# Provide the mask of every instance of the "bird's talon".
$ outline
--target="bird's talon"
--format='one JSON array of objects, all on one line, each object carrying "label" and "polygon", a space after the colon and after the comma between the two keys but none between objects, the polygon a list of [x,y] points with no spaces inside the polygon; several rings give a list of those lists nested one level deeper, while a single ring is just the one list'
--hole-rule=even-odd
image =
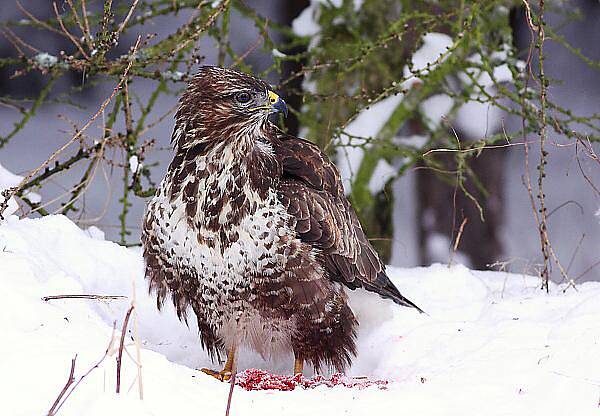
[{"label": "bird's talon", "polygon": [[230,380],[232,375],[230,371],[222,370],[224,371],[218,371],[206,368],[202,368],[201,371],[206,374],[211,376],[219,380],[220,381],[226,381]]}]

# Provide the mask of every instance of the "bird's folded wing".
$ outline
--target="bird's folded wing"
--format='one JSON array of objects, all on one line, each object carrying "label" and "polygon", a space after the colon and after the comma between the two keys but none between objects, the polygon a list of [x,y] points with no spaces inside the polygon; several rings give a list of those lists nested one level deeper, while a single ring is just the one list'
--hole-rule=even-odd
[{"label": "bird's folded wing", "polygon": [[292,136],[284,135],[274,142],[274,150],[282,165],[283,175],[278,191],[280,200],[295,221],[295,229],[299,238],[315,248],[322,263],[331,279],[340,282],[352,289],[363,287],[401,305],[413,307],[421,311],[414,303],[404,297],[389,279],[385,272],[385,267],[365,235],[358,218],[345,195],[338,171],[325,154],[313,143]]},{"label": "bird's folded wing", "polygon": [[278,191],[282,202],[292,217],[296,219],[296,231],[300,239],[310,244],[317,249],[321,258],[332,277],[353,288],[362,287],[364,283],[375,282],[384,267],[368,240],[353,209],[344,194],[339,174],[327,157],[317,146],[307,141],[289,136],[282,136],[273,149],[281,161],[283,169],[283,178]]}]

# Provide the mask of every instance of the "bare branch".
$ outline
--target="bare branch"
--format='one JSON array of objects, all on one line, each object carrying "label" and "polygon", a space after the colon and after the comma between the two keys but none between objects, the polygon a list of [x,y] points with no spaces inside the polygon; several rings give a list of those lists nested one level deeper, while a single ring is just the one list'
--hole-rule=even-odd
[{"label": "bare branch", "polygon": [[232,398],[235,385],[236,375],[236,363],[234,362],[231,374],[230,385],[227,402],[226,411],[225,416],[229,416],[230,414],[230,410],[232,402]]},{"label": "bare branch", "polygon": [[49,416],[55,415],[58,409],[59,404],[71,385],[74,383],[74,374],[76,362],[77,355],[75,355],[71,362],[70,372],[66,383],[54,402],[51,407],[47,414]]},{"label": "bare branch", "polygon": [[82,55],[86,60],[89,60],[90,58],[84,50],[83,48],[77,39],[69,32],[65,26],[63,21],[58,10],[57,6],[55,2],[53,2],[53,6],[56,17],[62,30],[69,40],[75,45]]},{"label": "bare branch", "polygon": [[102,357],[85,373],[79,378],[75,384],[69,384],[69,386],[73,386],[69,389],[67,388],[68,392],[65,394],[63,394],[62,400],[55,408],[53,413],[49,413],[48,416],[52,416],[56,414],[79,385],[92,371],[99,367],[101,363],[105,360],[111,350],[114,343],[116,326],[116,321],[113,325],[113,328],[110,340],[108,345]]},{"label": "bare branch", "polygon": [[57,34],[67,37],[67,35],[63,32],[55,28],[41,20],[37,18],[26,9],[22,6],[19,0],[16,0],[17,7],[30,19],[37,24],[45,29]]},{"label": "bare branch", "polygon": [[[86,29],[86,27],[79,18],[77,10],[74,5],[72,0],[66,0],[70,8],[75,21],[82,33],[88,47],[91,51],[93,48],[93,44],[90,33]],[[85,9],[83,9],[83,10],[85,14]]]},{"label": "bare branch", "polygon": [[14,196],[18,190],[22,188],[30,179],[46,167],[60,154],[72,144],[76,142],[87,128],[94,123],[97,118],[104,110],[119,91],[128,74],[130,69],[133,64],[135,55],[140,43],[140,37],[138,37],[132,53],[132,58],[125,70],[123,75],[117,85],[113,90],[111,94],[102,104],[99,109],[77,133],[66,143],[52,154],[48,159],[35,169],[30,172],[17,186],[9,189],[4,192],[3,195],[5,199],[0,205],[0,219],[3,219],[2,215],[8,205],[8,200]]},{"label": "bare branch", "polygon": [[107,295],[85,294],[80,295],[59,295],[45,296],[40,299],[46,302],[51,300],[66,299],[78,299],[105,300],[114,300],[127,299],[127,296],[119,295]]},{"label": "bare branch", "polygon": [[131,305],[126,314],[123,325],[121,333],[119,348],[117,358],[116,393],[120,393],[121,381],[121,373],[122,359],[124,344],[125,336],[131,314],[134,309],[134,305]]},{"label": "bare branch", "polygon": [[117,33],[121,33],[125,28],[131,17],[137,5],[139,0],[134,0],[134,1],[127,14],[125,18],[119,27],[117,31]]}]

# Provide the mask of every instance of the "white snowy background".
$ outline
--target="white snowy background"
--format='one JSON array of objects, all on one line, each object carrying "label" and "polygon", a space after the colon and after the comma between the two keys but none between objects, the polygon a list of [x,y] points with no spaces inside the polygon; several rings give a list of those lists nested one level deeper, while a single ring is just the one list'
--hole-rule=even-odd
[{"label": "white snowy background", "polygon": [[[359,320],[358,355],[346,375],[390,382],[384,390],[372,386],[365,389],[320,386],[312,390],[276,391],[246,391],[236,386],[233,393],[231,415],[287,414],[292,415],[321,414],[363,415],[367,413],[396,411],[424,415],[462,415],[469,414],[508,415],[597,415],[600,409],[600,282],[585,282],[575,288],[550,284],[550,293],[542,292],[538,277],[498,272],[473,271],[460,265],[435,264],[426,268],[389,268],[389,275],[402,292],[425,310],[427,315],[394,304],[368,292],[351,292],[351,305]],[[214,366],[199,345],[196,325],[191,319],[189,327],[178,321],[170,303],[159,313],[153,296],[148,296],[140,248],[126,248],[104,239],[104,233],[94,226],[83,231],[65,216],[55,215],[37,219],[20,219],[13,214],[0,223],[0,308],[2,389],[1,415],[45,415],[67,381],[72,359],[76,356],[75,381],[90,372],[71,392],[60,409],[60,415],[122,415],[223,414],[230,387],[196,369]],[[247,350],[240,355],[237,369],[262,368],[282,375],[291,373],[292,356],[264,359]],[[115,394],[117,349],[124,318],[134,298],[136,307],[126,335],[121,394]],[[69,294],[119,295],[127,298],[107,301],[87,299],[42,300],[42,297]],[[137,368],[132,327],[142,346],[140,359],[144,400],[139,399]],[[0,167],[0,190],[19,182],[21,178]]]},{"label": "white snowy background", "polygon": [[[598,415],[600,408],[600,282],[588,282],[567,290],[552,284],[549,295],[539,290],[540,280],[531,276],[493,272],[472,271],[464,267],[436,264],[426,268],[389,268],[390,276],[403,293],[423,308],[428,316],[367,293],[352,292],[351,304],[359,319],[358,355],[347,375],[390,380],[386,390],[371,387],[361,390],[337,386],[287,392],[234,390],[231,415],[325,415],[359,415],[388,413],[430,415]],[[81,230],[64,216],[20,220],[13,216],[0,225],[0,307],[2,390],[1,415],[45,415],[66,382],[73,357],[77,355],[75,375],[76,381],[102,357],[111,338],[113,321],[117,323],[118,338],[135,282],[137,302],[136,317],[142,346],[141,357],[144,400],[139,400],[136,380],[135,351],[128,331],[122,376],[123,394],[115,395],[115,350],[79,384],[60,410],[60,415],[159,415],[224,414],[229,385],[197,371],[197,367],[213,366],[200,348],[195,324],[188,327],[178,321],[171,306],[158,314],[153,297],[147,295],[139,249],[128,249],[104,240],[99,229]],[[292,356],[266,362],[247,351],[239,360],[238,369],[258,367],[282,374],[291,372]],[[108,301],[68,299],[44,301],[40,298],[51,295],[87,294],[124,295],[129,299]]]},{"label": "white snowy background", "polygon": [[[474,271],[460,265],[435,264],[426,268],[389,268],[390,277],[403,293],[425,310],[428,316],[395,305],[368,293],[351,292],[351,304],[360,321],[357,357],[347,375],[391,381],[386,391],[373,387],[362,390],[341,387],[286,392],[233,390],[232,415],[308,414],[355,415],[386,413],[429,415],[599,415],[600,407],[600,282],[579,283],[576,289],[550,284],[550,294],[540,291],[538,278],[521,274]],[[134,317],[142,347],[141,356],[144,401],[138,399],[134,347],[128,330],[121,395],[115,395],[116,353],[113,345],[107,357],[77,387],[60,410],[59,415],[123,415],[224,414],[229,386],[196,370],[203,366],[214,367],[199,345],[196,326],[191,318],[189,327],[179,322],[169,305],[159,314],[143,279],[143,266],[139,249],[127,249],[104,239],[104,232],[113,239],[116,233],[109,223],[96,222],[104,231],[80,221],[79,226],[62,216],[19,220],[15,215],[0,223],[0,327],[2,331],[0,346],[0,415],[45,415],[66,382],[72,358],[76,355],[75,380],[92,368],[104,354],[112,336],[118,338],[134,292],[137,301]],[[566,210],[557,214],[550,228],[561,238],[556,241],[559,250],[573,248],[583,231],[589,238],[577,261],[586,266],[597,260],[600,241],[597,200],[569,175],[571,155],[555,152],[551,157],[548,195],[578,201],[587,209],[584,216]],[[55,113],[46,107],[19,139],[8,144],[0,163],[15,173],[36,165],[65,139]],[[507,257],[531,259],[537,254],[536,235],[532,228],[525,194],[519,182],[522,169],[521,155],[514,154],[507,169],[508,213],[506,224]],[[416,260],[415,208],[408,197],[398,198],[394,215],[397,234],[392,265],[414,265]],[[351,126],[350,133],[368,136],[378,132],[401,95],[377,104]],[[580,109],[597,107],[598,91],[574,77],[559,94]],[[292,356],[265,360],[248,351],[239,358],[238,369],[257,367],[284,374],[291,370]],[[70,299],[43,301],[44,295],[87,294],[126,295],[127,299],[107,301]],[[440,121],[449,105],[447,97],[437,95],[424,104],[433,124]],[[318,1],[295,21],[294,29],[311,35],[320,32],[313,15]],[[430,62],[448,39],[433,34],[415,59]],[[499,121],[499,114],[475,124],[469,108],[456,120],[465,129],[482,130]],[[89,192],[88,205],[103,208],[110,186],[99,180]],[[347,184],[362,150],[340,153],[340,167]],[[370,186],[374,192],[393,174],[393,166],[381,164]],[[413,178],[410,173],[394,183],[395,195],[411,195]],[[21,179],[0,165],[0,189],[15,185]],[[161,123],[153,133],[168,143],[172,122]],[[85,119],[88,111],[63,108],[62,114],[74,120]],[[557,64],[570,68],[572,61],[559,62],[565,55],[550,54]],[[143,204],[134,205],[131,218],[140,217]],[[172,106],[174,99],[165,97],[163,111]],[[167,151],[160,157],[163,170],[170,155]],[[117,211],[114,203],[108,203],[109,218]],[[0,117],[7,121],[9,114],[0,108]],[[423,137],[400,138],[418,143]],[[8,211],[17,209],[13,200]]]}]

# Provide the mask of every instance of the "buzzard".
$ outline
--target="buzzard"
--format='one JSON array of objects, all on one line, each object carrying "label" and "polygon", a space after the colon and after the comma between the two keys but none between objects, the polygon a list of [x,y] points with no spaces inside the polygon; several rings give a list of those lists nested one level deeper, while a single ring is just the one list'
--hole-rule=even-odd
[{"label": "buzzard", "polygon": [[198,324],[201,343],[213,360],[226,351],[227,360],[223,371],[202,370],[222,380],[230,378],[236,352],[241,347],[248,347],[264,355],[293,350],[295,358],[294,373],[301,373],[305,361],[318,370],[324,365],[342,372],[355,354],[356,319],[348,304],[344,288],[369,290],[402,305],[420,309],[402,295],[387,277],[384,266],[363,232],[358,219],[345,195],[337,169],[318,147],[310,142],[284,133],[267,119],[274,112],[288,113],[286,105],[265,82],[235,70],[206,66],[193,78],[181,98],[172,139],[175,155],[155,195],[148,205],[143,222],[142,242],[146,277],[160,307],[169,295],[180,320],[187,320],[188,309],[194,311]]}]

